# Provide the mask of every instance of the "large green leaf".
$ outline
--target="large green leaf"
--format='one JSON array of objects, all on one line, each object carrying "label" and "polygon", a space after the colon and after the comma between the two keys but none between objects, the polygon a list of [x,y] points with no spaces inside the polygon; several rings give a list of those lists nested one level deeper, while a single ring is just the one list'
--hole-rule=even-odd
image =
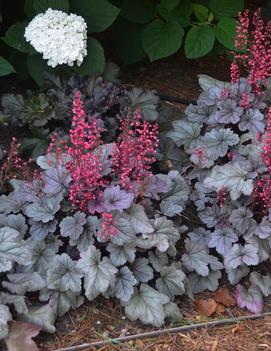
[{"label": "large green leaf", "polygon": [[142,42],[141,37],[144,27],[144,25],[131,22],[124,19],[119,18],[114,28],[114,35],[113,39],[114,43],[114,47],[120,57],[125,64],[130,64],[139,61],[145,57],[145,53],[142,46]]},{"label": "large green leaf", "polygon": [[[163,8],[167,9],[168,12],[169,10],[169,12],[173,10],[180,2],[180,0],[161,0],[160,5]],[[182,0],[181,3],[183,2]]]},{"label": "large green leaf", "polygon": [[82,16],[86,21],[88,25],[88,32],[99,32],[103,31],[110,26],[111,26],[119,14],[120,9],[112,5],[109,1],[105,0],[71,0],[70,2],[71,10],[70,11]]},{"label": "large green leaf", "polygon": [[30,76],[33,78],[38,85],[42,85],[43,81],[43,74],[47,71],[51,71],[51,68],[47,65],[45,59],[44,61],[40,55],[33,55],[27,57],[27,65]]},{"label": "large green leaf", "polygon": [[171,55],[175,53],[179,49],[181,45],[184,33],[183,29],[178,23],[174,21],[170,21],[166,23],[159,19],[155,19],[154,21],[147,25],[143,33],[142,37],[142,41],[143,47],[145,51],[148,55],[151,61],[157,60]]},{"label": "large green leaf", "polygon": [[26,41],[24,37],[25,27],[26,26],[22,23],[17,23],[11,26],[10,26],[6,32],[4,38],[3,36],[3,41],[9,46],[24,53],[33,52],[34,50]]},{"label": "large green leaf", "polygon": [[78,67],[79,66],[74,66],[74,70],[79,73],[83,75],[93,75],[98,74],[103,72],[105,65],[105,60],[103,47],[101,45],[96,39],[91,37],[88,40],[87,46],[88,54],[84,59],[83,63]]},{"label": "large green leaf", "polygon": [[194,12],[196,17],[199,21],[204,22],[208,20],[208,16],[209,12],[208,8],[200,4],[193,4],[193,6]]},{"label": "large green leaf", "polygon": [[15,70],[13,66],[5,59],[1,56],[0,57],[0,76],[3,76],[11,74],[11,73],[15,73]]},{"label": "large green leaf", "polygon": [[193,11],[192,3],[188,0],[183,0],[179,2],[179,3],[168,15],[167,21],[168,20],[173,20],[179,23],[182,27],[186,27],[190,25],[191,24],[191,20],[190,17]]},{"label": "large green leaf", "polygon": [[244,0],[209,0],[208,2],[209,8],[213,11],[215,15],[225,17],[232,17],[237,15],[239,11],[242,11],[244,7]]},{"label": "large green leaf", "polygon": [[34,1],[35,0],[25,0],[24,7],[24,12],[27,17],[31,18],[35,16]]},{"label": "large green leaf", "polygon": [[155,7],[150,0],[123,0],[122,3],[121,16],[126,19],[127,19],[132,22],[144,24],[148,22],[154,18],[156,13],[156,9]]},{"label": "large green leaf", "polygon": [[201,25],[203,26],[192,27],[188,32],[185,41],[185,54],[187,58],[196,58],[201,57],[209,53],[212,49],[214,45],[215,39],[215,31],[213,27],[209,25]]},{"label": "large green leaf", "polygon": [[222,17],[219,21],[216,28],[216,37],[219,42],[227,48],[231,50],[235,49],[234,41],[236,34],[236,20],[232,18]]},{"label": "large green leaf", "polygon": [[57,10],[60,10],[65,12],[69,12],[69,1],[67,0],[33,0],[33,5],[36,13],[39,13],[44,12],[49,8]]}]

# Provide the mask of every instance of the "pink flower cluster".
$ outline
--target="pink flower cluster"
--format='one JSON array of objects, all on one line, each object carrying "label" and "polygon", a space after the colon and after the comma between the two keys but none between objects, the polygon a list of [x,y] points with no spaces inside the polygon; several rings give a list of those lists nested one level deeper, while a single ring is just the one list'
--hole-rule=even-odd
[{"label": "pink flower cluster", "polygon": [[266,25],[261,17],[261,10],[259,9],[255,11],[251,20],[249,16],[249,10],[246,10],[239,15],[239,23],[237,26],[235,44],[236,50],[234,53],[234,60],[231,66],[231,76],[232,82],[236,82],[240,76],[240,71],[243,66],[248,70],[248,80],[255,92],[260,92],[262,84],[271,76],[271,20]]},{"label": "pink flower cluster", "polygon": [[31,160],[23,161],[19,155],[19,151],[20,145],[17,141],[17,139],[13,137],[11,142],[9,151],[5,150],[3,151],[4,155],[4,159],[0,167],[0,190],[2,190],[5,183],[9,180],[18,176],[24,179],[30,179],[30,166]]},{"label": "pink flower cluster", "polygon": [[126,118],[121,122],[120,133],[113,155],[114,172],[119,174],[120,185],[127,190],[133,190],[133,183],[142,184],[145,178],[151,174],[151,164],[157,159],[152,155],[154,155],[158,146],[158,124],[152,124],[146,121],[142,121],[142,114],[138,111],[136,111],[132,114],[128,114]]},{"label": "pink flower cluster", "polygon": [[[103,193],[106,187],[112,183],[120,185],[124,189],[134,193],[135,197],[138,196],[146,178],[151,175],[151,164],[156,160],[154,156],[158,143],[158,125],[144,121],[140,112],[129,113],[120,123],[119,131],[119,135],[114,147],[112,154],[106,162],[110,162],[111,173],[104,175],[103,172],[104,160],[100,148],[103,144],[101,122],[96,116],[92,117],[91,122],[89,122],[82,103],[80,92],[77,92],[74,98],[72,127],[70,131],[70,145],[66,147],[67,154],[69,155],[70,159],[66,166],[70,173],[72,181],[69,187],[69,199],[74,206],[80,208],[83,212],[88,212],[88,206],[91,201],[98,201],[103,197]],[[101,236],[115,235],[118,231],[114,225],[114,220],[112,214],[105,212],[101,214],[102,219],[102,223]]]},{"label": "pink flower cluster", "polygon": [[106,212],[102,213],[101,229],[99,234],[100,234],[103,239],[107,237],[111,237],[117,235],[119,232],[115,225],[116,225],[115,219],[114,219],[112,214],[107,212]]},{"label": "pink flower cluster", "polygon": [[271,108],[269,108],[268,113],[268,121],[266,135],[264,140],[262,156],[264,162],[267,168],[268,176],[262,178],[258,180],[254,188],[254,205],[261,209],[264,215],[271,207]]},{"label": "pink flower cluster", "polygon": [[102,178],[102,164],[100,155],[94,152],[96,147],[102,144],[101,137],[101,129],[98,125],[98,119],[94,116],[91,124],[88,123],[86,114],[84,110],[80,92],[77,92],[73,102],[73,114],[72,127],[70,131],[70,136],[71,146],[67,147],[67,152],[71,159],[67,166],[72,178],[72,182],[69,188],[69,198],[74,206],[78,206],[81,210],[86,211],[89,200],[95,200],[96,198],[95,190],[101,186],[106,185],[106,180]]}]

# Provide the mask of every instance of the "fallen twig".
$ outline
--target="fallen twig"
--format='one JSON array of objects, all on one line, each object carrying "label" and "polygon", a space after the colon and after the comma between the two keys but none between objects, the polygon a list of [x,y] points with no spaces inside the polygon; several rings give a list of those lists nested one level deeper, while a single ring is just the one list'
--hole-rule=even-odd
[{"label": "fallen twig", "polygon": [[150,338],[154,338],[163,335],[183,332],[201,328],[209,328],[222,325],[233,324],[237,322],[241,322],[246,320],[250,320],[261,319],[267,316],[271,316],[271,312],[263,313],[245,316],[221,319],[208,322],[200,323],[193,324],[179,327],[167,328],[160,330],[149,332],[131,335],[100,341],[90,343],[86,343],[76,346],[72,346],[59,349],[53,351],[75,351],[84,350],[88,348],[96,348],[104,346],[108,344],[117,344],[131,340],[140,339]]}]

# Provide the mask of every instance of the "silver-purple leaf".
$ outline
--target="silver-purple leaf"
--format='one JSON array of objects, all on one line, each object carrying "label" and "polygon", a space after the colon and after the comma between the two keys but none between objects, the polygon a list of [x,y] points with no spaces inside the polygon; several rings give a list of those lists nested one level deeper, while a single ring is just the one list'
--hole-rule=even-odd
[{"label": "silver-purple leaf", "polygon": [[123,190],[121,190],[119,185],[115,185],[117,186],[111,186],[106,188],[104,192],[103,199],[104,197],[104,206],[107,211],[114,211],[112,210],[123,211],[124,209],[128,209],[131,205],[133,201],[134,197],[134,195]]},{"label": "silver-purple leaf", "polygon": [[236,233],[230,228],[223,228],[221,229],[216,229],[210,236],[209,243],[208,241],[208,246],[211,248],[215,248],[218,253],[224,256],[225,256],[227,252],[231,249],[233,243],[237,241],[238,241],[238,237]]},{"label": "silver-purple leaf", "polygon": [[248,289],[239,284],[238,284],[236,288],[236,299],[237,305],[241,308],[247,308],[250,312],[257,313],[261,313],[263,309],[263,298],[262,294],[260,290],[257,286],[252,286]]},{"label": "silver-purple leaf", "polygon": [[223,101],[219,101],[217,104],[218,108],[215,118],[218,123],[231,124],[235,124],[239,122],[240,118],[243,114],[244,113],[244,109],[243,108],[238,106],[236,101],[231,99],[227,99]]},{"label": "silver-purple leaf", "polygon": [[62,166],[56,166],[58,167],[47,169],[44,173],[43,179],[44,181],[44,186],[43,191],[48,194],[55,194],[60,192],[67,188],[72,179],[66,167]]},{"label": "silver-purple leaf", "polygon": [[83,212],[77,211],[73,216],[69,216],[64,218],[60,223],[60,232],[63,237],[69,237],[73,240],[77,240],[83,232],[83,226],[85,225],[86,221],[86,216]]},{"label": "silver-purple leaf", "polygon": [[259,261],[258,251],[256,247],[250,244],[246,244],[243,246],[240,244],[234,244],[230,250],[227,253],[225,257],[224,263],[226,268],[229,269],[234,269],[243,264],[250,265],[256,265],[260,262]]}]

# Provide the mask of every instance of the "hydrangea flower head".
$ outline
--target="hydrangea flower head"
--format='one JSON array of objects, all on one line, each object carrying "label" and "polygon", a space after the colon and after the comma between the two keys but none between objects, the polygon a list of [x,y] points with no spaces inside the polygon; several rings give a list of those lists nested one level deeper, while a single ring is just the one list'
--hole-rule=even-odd
[{"label": "hydrangea flower head", "polygon": [[62,64],[67,64],[71,66],[76,62],[79,67],[82,63],[84,58],[87,54],[87,25],[84,19],[80,16],[73,14],[69,15],[61,11],[49,8],[45,13],[41,13],[34,17],[32,21],[28,25],[25,30],[25,35],[26,41],[30,43],[35,49],[35,50],[43,55],[43,59],[48,60],[47,64],[50,66],[55,67]]}]

